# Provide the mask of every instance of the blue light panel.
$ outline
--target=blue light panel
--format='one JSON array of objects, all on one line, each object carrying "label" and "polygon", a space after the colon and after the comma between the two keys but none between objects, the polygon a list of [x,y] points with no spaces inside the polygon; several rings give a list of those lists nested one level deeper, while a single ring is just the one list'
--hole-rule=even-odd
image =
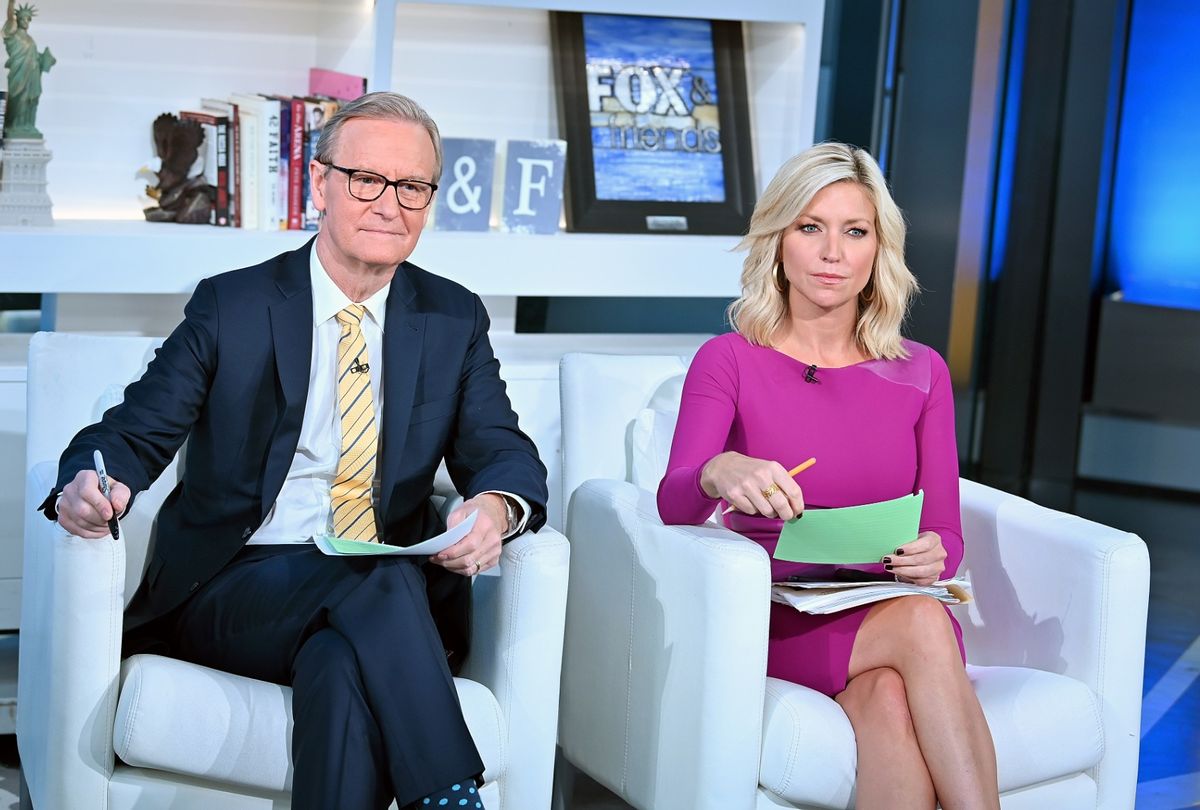
[{"label": "blue light panel", "polygon": [[1195,57],[1200,35],[1200,4],[1194,0],[1136,0],[1132,7],[1107,252],[1107,269],[1110,282],[1123,293],[1125,300],[1147,304],[1200,309],[1200,58]]}]

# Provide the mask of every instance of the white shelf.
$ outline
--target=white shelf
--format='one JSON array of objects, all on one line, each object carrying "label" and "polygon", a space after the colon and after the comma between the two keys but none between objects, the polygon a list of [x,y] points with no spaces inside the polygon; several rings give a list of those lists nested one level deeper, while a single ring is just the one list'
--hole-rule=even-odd
[{"label": "white shelf", "polygon": [[[200,98],[238,89],[300,94],[306,69],[314,64],[372,77],[373,90],[394,87],[425,101],[447,136],[523,140],[557,136],[548,9],[744,19],[748,101],[758,189],[789,156],[812,143],[825,0],[747,0],[739,5],[703,0],[688,4],[626,0],[436,0],[403,4],[392,0],[323,0],[319,3],[288,0],[229,5],[235,12],[214,20],[202,0],[166,4],[135,0],[99,12],[93,0],[60,0],[39,34],[62,56],[41,105],[39,122],[55,155],[50,167],[50,193],[62,221],[48,229],[0,228],[0,292],[187,295],[201,278],[263,260],[303,244],[310,234],[299,232],[266,233],[97,218],[135,216],[133,169],[149,159],[148,126],[161,111],[193,107]],[[729,252],[737,237],[587,234],[528,236],[426,231],[412,261],[488,297],[546,296],[736,297],[742,256]],[[270,37],[259,36],[268,19],[283,21]],[[170,43],[165,49],[140,47],[150,41]]]},{"label": "white shelf", "polygon": [[[742,255],[730,251],[739,240],[735,236],[560,234],[542,236],[426,230],[411,260],[429,271],[454,280],[483,296],[576,296],[733,297],[739,294]],[[302,245],[314,233],[298,231],[262,232],[223,228],[131,221],[76,220],[60,222],[49,228],[0,228],[4,259],[0,274],[0,292],[151,294],[190,293],[201,278],[259,262]]]},{"label": "white shelf", "polygon": [[[426,5],[459,5],[614,14],[640,15],[773,22],[822,22],[824,9],[824,0],[743,0],[737,3],[730,3],[725,0],[691,0],[687,3],[673,2],[647,2],[643,0],[421,0]],[[375,7],[404,5],[391,0],[376,0]]]}]

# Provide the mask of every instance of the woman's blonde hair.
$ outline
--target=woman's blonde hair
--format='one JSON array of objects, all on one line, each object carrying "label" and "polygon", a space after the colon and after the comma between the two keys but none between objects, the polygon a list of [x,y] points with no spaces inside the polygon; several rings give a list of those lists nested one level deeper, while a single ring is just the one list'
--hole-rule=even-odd
[{"label": "woman's blonde hair", "polygon": [[859,297],[855,338],[860,349],[870,358],[893,359],[908,357],[899,333],[911,300],[919,286],[904,261],[905,225],[901,211],[892,198],[876,161],[864,150],[841,143],[829,142],[815,145],[787,161],[776,174],[757,203],[747,233],[736,249],[748,251],[741,277],[742,295],[729,306],[727,314],[733,328],[752,344],[769,347],[788,314],[788,284],[782,273],[781,241],[787,228],[806,210],[819,191],[836,182],[859,183],[873,203],[876,212],[877,252],[869,281]]}]

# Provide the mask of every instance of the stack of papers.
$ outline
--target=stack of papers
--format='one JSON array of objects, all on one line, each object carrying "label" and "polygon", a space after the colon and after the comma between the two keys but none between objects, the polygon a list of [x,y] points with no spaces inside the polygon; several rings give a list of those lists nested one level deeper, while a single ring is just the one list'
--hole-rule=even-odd
[{"label": "stack of papers", "polygon": [[962,604],[971,601],[970,582],[962,577],[949,580],[941,581],[929,586],[920,586],[906,583],[870,581],[863,582],[827,581],[780,582],[772,584],[772,601],[790,605],[799,611],[814,614],[828,614],[879,601],[909,595],[924,595],[931,596],[946,604]]}]

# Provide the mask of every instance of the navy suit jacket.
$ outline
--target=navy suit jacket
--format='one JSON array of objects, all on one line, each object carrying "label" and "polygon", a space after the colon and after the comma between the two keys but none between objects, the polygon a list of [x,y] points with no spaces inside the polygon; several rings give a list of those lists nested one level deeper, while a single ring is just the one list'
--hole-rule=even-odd
[{"label": "navy suit jacket", "polygon": [[[53,518],[53,498],[80,470],[91,468],[93,449],[102,450],[109,474],[138,493],[155,480],[185,442],[181,480],[162,505],[146,575],[126,613],[127,649],[129,633],[167,615],[229,563],[268,514],[279,493],[297,447],[306,402],[313,336],[313,307],[309,265],[309,244],[255,266],[201,280],[185,309],[184,320],[165,341],[141,379],[127,387],[124,400],[75,436],[61,457],[57,489],[42,507]],[[491,489],[520,494],[532,506],[528,528],[535,531],[545,523],[546,471],[531,440],[519,430],[487,334],[490,322],[479,298],[461,286],[405,262],[396,271],[388,294],[383,350],[379,518],[384,542],[408,546],[445,529],[430,500],[435,472],[444,457],[456,489],[467,498]],[[466,654],[470,581],[434,565],[424,566],[433,612],[453,663]]]}]

